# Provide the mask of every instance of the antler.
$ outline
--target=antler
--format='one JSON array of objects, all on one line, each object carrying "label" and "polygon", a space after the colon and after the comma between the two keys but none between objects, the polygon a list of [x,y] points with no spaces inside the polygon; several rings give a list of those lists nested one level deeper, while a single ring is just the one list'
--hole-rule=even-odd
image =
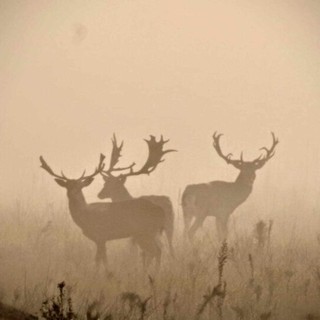
[{"label": "antler", "polygon": [[54,172],[47,163],[41,155],[40,158],[39,157],[41,164],[41,166],[40,167],[44,169],[46,171],[51,175],[55,177],[66,181],[67,180],[69,179],[62,173],[64,172],[61,172],[61,176],[55,173]]},{"label": "antler", "polygon": [[255,160],[252,162],[256,163],[256,167],[259,168],[260,168],[275,155],[275,148],[279,142],[278,137],[277,139],[275,135],[272,131],[271,133],[272,137],[272,145],[270,149],[266,148],[268,147],[264,147],[260,148],[260,150],[264,150],[266,153],[266,154],[263,158],[263,155],[261,155]]},{"label": "antler", "polygon": [[138,174],[149,174],[153,171],[155,170],[159,163],[163,162],[165,160],[161,158],[166,154],[172,152],[176,152],[176,150],[172,149],[167,150],[163,150],[164,144],[165,144],[170,141],[168,140],[164,140],[162,134],[159,142],[157,142],[155,137],[151,135],[150,136],[150,140],[145,139],[146,143],[147,141],[149,151],[149,155],[147,160],[143,167],[138,171]]},{"label": "antler", "polygon": [[[156,140],[155,136],[151,135],[149,140],[145,139],[147,143],[149,152],[148,157],[145,163],[140,170],[136,171],[133,170],[135,163],[125,169],[129,169],[131,170],[127,173],[123,174],[120,175],[124,177],[133,176],[144,174],[148,174],[148,175],[155,170],[160,163],[164,161],[163,156],[168,153],[177,151],[173,149],[165,150],[163,150],[164,144],[165,144],[170,140],[164,140],[162,134],[159,141],[156,141]],[[120,170],[124,170],[122,169],[118,169],[118,171]],[[112,170],[110,171],[114,171],[116,170]]]},{"label": "antler", "polygon": [[116,136],[117,135],[113,134],[113,138],[111,139],[112,143],[112,150],[109,167],[108,170],[105,170],[101,172],[108,175],[111,175],[113,171],[120,171],[130,169],[132,169],[135,164],[134,162],[129,166],[125,167],[121,167],[115,168],[115,167],[119,161],[120,157],[122,156],[121,153],[123,146],[123,140],[119,146],[117,142]]},{"label": "antler", "polygon": [[232,165],[236,167],[237,168],[239,168],[244,161],[243,158],[243,152],[241,152],[240,160],[235,160],[230,158],[234,155],[231,153],[224,155],[223,153],[220,146],[220,139],[223,134],[219,134],[216,132],[214,132],[213,137],[213,146],[215,149],[218,155],[226,161],[227,163]]},{"label": "antler", "polygon": [[270,149],[264,147],[259,150],[263,150],[267,153],[266,154],[265,156],[261,155],[259,157],[252,161],[244,161],[243,156],[243,152],[241,152],[240,160],[237,160],[231,159],[232,155],[230,152],[228,155],[224,155],[222,151],[221,150],[220,143],[220,139],[222,135],[223,134],[217,134],[217,132],[216,131],[213,135],[213,145],[215,149],[219,156],[225,160],[228,164],[232,164],[234,166],[239,169],[245,164],[252,164],[254,165],[256,169],[260,169],[264,164],[274,156],[275,152],[275,148],[279,141],[275,136],[276,135],[272,132],[271,131],[273,141],[272,145]]},{"label": "antler", "polygon": [[[42,156],[40,156],[41,167],[40,165],[40,167],[47,171],[49,174],[57,178],[65,181],[72,180],[72,179],[67,178],[61,170],[61,175],[59,175],[55,173],[54,172],[46,162]],[[100,154],[100,158],[99,163],[93,174],[86,176],[85,175],[85,170],[83,173],[81,177],[74,180],[83,180],[94,177],[94,176],[98,174],[103,170],[105,165],[104,162],[105,156],[102,154]]]}]

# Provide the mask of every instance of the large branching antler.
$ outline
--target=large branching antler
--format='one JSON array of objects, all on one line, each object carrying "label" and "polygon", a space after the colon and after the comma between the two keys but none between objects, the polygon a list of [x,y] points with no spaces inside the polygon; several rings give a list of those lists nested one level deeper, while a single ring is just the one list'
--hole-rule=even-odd
[{"label": "large branching antler", "polygon": [[[163,156],[168,153],[177,151],[172,149],[167,150],[163,150],[164,146],[169,140],[164,140],[162,134],[159,141],[156,140],[155,136],[151,135],[149,140],[145,139],[148,146],[148,157],[145,163],[140,170],[136,171],[132,170],[136,163],[134,163],[129,166],[125,168],[110,168],[106,171],[102,172],[110,175],[114,171],[119,171],[128,169],[131,170],[127,173],[122,173],[121,175],[122,177],[135,176],[143,174],[149,174],[155,170],[160,163],[164,161]],[[122,144],[117,147],[118,155],[117,159],[118,161],[121,152]],[[118,162],[116,160],[115,164]]]},{"label": "large branching antler", "polygon": [[232,157],[232,153],[225,155],[223,153],[220,146],[220,139],[222,135],[223,134],[217,134],[217,132],[216,131],[213,135],[213,145],[218,155],[226,161],[227,163],[232,165],[238,169],[241,169],[245,164],[249,164],[254,165],[256,169],[259,169],[264,166],[264,164],[274,156],[275,152],[275,148],[279,141],[275,136],[276,135],[272,132],[271,131],[273,141],[270,150],[266,147],[261,148],[260,150],[264,150],[267,154],[265,156],[261,155],[259,157],[252,161],[244,161],[243,158],[243,152],[241,152],[240,158],[239,160],[235,160],[230,157]]},{"label": "large branching antler", "polygon": [[78,180],[78,181],[87,179],[92,178],[98,174],[103,170],[105,165],[104,162],[105,156],[102,154],[100,154],[100,158],[98,166],[96,168],[92,174],[85,176],[85,170],[83,173],[81,177],[77,179],[70,179],[65,176],[61,170],[61,175],[56,174],[47,163],[41,155],[40,157],[41,167],[51,175],[57,178],[65,181],[72,180]]},{"label": "large branching antler", "polygon": [[164,144],[165,144],[170,141],[168,140],[164,140],[162,134],[159,141],[156,141],[156,140],[155,136],[151,135],[150,136],[150,140],[145,139],[145,140],[148,145],[149,154],[148,158],[146,162],[143,166],[136,174],[149,174],[156,169],[156,168],[160,163],[164,161],[163,156],[168,153],[172,152],[176,152],[178,150],[171,149],[167,150],[163,150]]},{"label": "large branching antler", "polygon": [[111,140],[112,142],[112,150],[111,154],[109,167],[107,170],[103,170],[102,173],[108,175],[112,175],[112,172],[119,171],[127,170],[133,168],[134,165],[135,167],[135,163],[133,163],[129,166],[125,167],[118,167],[116,168],[117,163],[118,165],[119,160],[122,155],[121,154],[123,146],[123,140],[119,146],[117,142],[116,136],[114,133],[113,136]]}]

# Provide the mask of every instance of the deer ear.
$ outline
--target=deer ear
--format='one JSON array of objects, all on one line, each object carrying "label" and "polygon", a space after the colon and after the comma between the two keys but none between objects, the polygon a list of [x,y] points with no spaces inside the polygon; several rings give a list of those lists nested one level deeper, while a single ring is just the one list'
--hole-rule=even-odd
[{"label": "deer ear", "polygon": [[61,179],[55,179],[55,180],[59,186],[60,184],[61,187],[65,187],[66,189],[66,181],[65,181]]},{"label": "deer ear", "polygon": [[263,166],[264,168],[265,163],[263,162],[256,161],[254,162],[255,170],[258,170],[262,168]]},{"label": "deer ear", "polygon": [[126,181],[127,177],[125,176],[120,176],[119,179],[120,182],[124,184]]},{"label": "deer ear", "polygon": [[82,187],[87,187],[88,186],[93,182],[94,178],[93,177],[85,179],[82,183]]}]

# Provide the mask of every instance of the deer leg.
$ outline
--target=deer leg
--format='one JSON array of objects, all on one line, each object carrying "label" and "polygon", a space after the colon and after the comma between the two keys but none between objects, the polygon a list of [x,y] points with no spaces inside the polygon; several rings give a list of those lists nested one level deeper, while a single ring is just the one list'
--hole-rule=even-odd
[{"label": "deer leg", "polygon": [[147,256],[145,251],[143,251],[145,250],[141,251],[141,255],[143,270],[145,272],[147,268],[148,262]]},{"label": "deer leg", "polygon": [[131,259],[134,261],[138,255],[138,252],[137,239],[133,238],[131,240],[130,238],[129,250],[130,250],[129,254]]},{"label": "deer leg", "polygon": [[[158,236],[153,240],[155,240],[154,245],[155,243],[154,254],[155,252],[156,266],[156,271],[158,272],[160,269],[161,262],[162,246],[159,236]],[[173,256],[174,256],[174,252],[172,251]],[[172,250],[173,250],[172,246],[172,242],[171,245]]]},{"label": "deer leg", "polygon": [[198,229],[200,227],[201,227],[206,217],[206,215],[202,215],[197,217],[196,218],[193,224],[189,230],[188,233],[190,239],[192,239],[194,237],[195,233]]},{"label": "deer leg", "polygon": [[190,228],[193,218],[193,216],[184,216],[184,225],[185,225],[183,233],[184,239],[185,240],[187,240],[189,238],[189,234]]},{"label": "deer leg", "polygon": [[145,271],[150,263],[150,258],[148,254],[148,243],[149,239],[147,239],[144,237],[137,237],[139,238],[135,238],[135,241],[141,249],[141,255],[142,259],[143,269]]},{"label": "deer leg", "polygon": [[189,231],[191,223],[193,217],[193,213],[191,209],[192,208],[184,207],[183,206],[183,211],[184,225],[186,233],[188,231]]},{"label": "deer leg", "polygon": [[154,258],[155,260],[155,271],[158,272],[159,272],[161,263],[161,255],[162,251],[161,248],[162,246],[159,238],[155,237],[153,237],[148,243],[148,249],[147,247],[148,252],[147,253],[150,259],[149,261],[149,265]]},{"label": "deer leg", "polygon": [[106,247],[105,242],[99,242],[97,243],[96,244],[97,248],[95,260],[96,264],[97,267],[99,268],[102,263],[104,267],[107,271],[107,262]]},{"label": "deer leg", "polygon": [[165,228],[165,233],[167,238],[169,249],[171,257],[175,258],[175,254],[172,242],[173,242],[173,226],[167,226],[166,230]]},{"label": "deer leg", "polygon": [[228,218],[230,217],[218,217],[220,218],[216,218],[216,224],[217,228],[218,238],[219,241],[223,241],[226,240],[228,232]]},{"label": "deer leg", "polygon": [[185,206],[182,206],[183,211],[184,227],[184,233],[185,239],[187,238],[189,230],[190,230],[191,223],[193,218],[194,217],[192,208],[189,206],[183,205]]},{"label": "deer leg", "polygon": [[148,237],[140,237],[137,241],[142,251],[143,267],[145,271],[149,266],[153,258],[157,259],[156,260],[156,267],[157,271],[160,267],[161,259],[161,244],[160,239],[153,235],[154,236]]},{"label": "deer leg", "polygon": [[96,244],[97,248],[96,248],[95,263],[97,268],[99,269],[101,261],[99,250],[99,246],[97,242]]},{"label": "deer leg", "polygon": [[174,258],[175,258],[175,253],[172,242],[172,239],[169,240],[168,238],[169,249],[171,257]]},{"label": "deer leg", "polygon": [[185,213],[185,210],[184,213],[184,221],[185,231],[189,231],[191,223],[193,216],[189,213]]}]

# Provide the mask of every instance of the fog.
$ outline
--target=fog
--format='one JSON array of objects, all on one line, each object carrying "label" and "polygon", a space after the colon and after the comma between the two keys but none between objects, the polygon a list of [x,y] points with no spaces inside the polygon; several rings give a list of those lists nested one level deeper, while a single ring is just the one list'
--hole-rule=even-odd
[{"label": "fog", "polygon": [[[41,1],[0,0],[0,318],[13,317],[12,307],[48,319],[131,319],[319,319],[320,257],[320,86],[320,0],[276,0],[91,0]],[[155,197],[123,203],[86,205],[79,188],[91,182],[90,178],[75,182],[59,181],[69,191],[70,213],[65,190],[40,165],[40,154],[58,174],[62,169],[67,177],[78,178],[85,168],[89,175],[98,164],[100,152],[105,154],[107,167],[111,153],[111,139],[114,132],[124,143],[120,167],[136,162],[136,169],[143,165],[148,155],[145,139],[152,135],[170,140],[165,148],[179,150],[165,155],[165,160],[149,175],[128,178],[126,186],[134,197],[150,194],[170,196],[173,205],[164,197]],[[274,156],[258,173],[250,195],[253,171],[247,170],[234,188],[222,183],[211,184],[210,195],[205,188],[190,188],[186,197],[181,197],[186,185],[216,180],[235,181],[239,171],[219,157],[212,144],[214,131],[222,133],[221,147],[225,155],[231,153],[236,160],[243,150],[244,160],[255,159],[272,145],[272,131],[279,140]],[[87,202],[96,202],[104,180],[98,175],[84,191]],[[66,299],[65,309],[55,317],[49,313],[61,306]],[[200,229],[203,213],[215,215],[216,221],[209,216]],[[186,228],[183,236],[182,203]],[[235,208],[228,225],[228,214]],[[60,296],[55,298],[59,282]],[[93,307],[99,311],[90,317]],[[194,217],[189,229],[188,221]]]},{"label": "fog", "polygon": [[[134,162],[142,165],[148,155],[144,139],[152,134],[170,139],[169,146],[180,151],[166,156],[166,161],[149,177],[136,177],[127,182],[134,197],[146,193],[167,194],[178,204],[178,194],[187,184],[218,179],[233,180],[238,172],[217,156],[212,146],[212,133],[216,130],[225,134],[221,141],[224,150],[238,156],[243,149],[245,160],[260,155],[259,147],[271,145],[270,131],[274,131],[280,141],[275,157],[258,173],[253,193],[247,203],[263,204],[272,201],[271,207],[278,214],[294,199],[310,210],[317,208],[320,188],[319,144],[320,58],[320,4],[316,1],[190,1],[186,0],[161,1],[0,1],[0,145],[1,207],[12,207],[19,200],[34,205],[65,200],[65,191],[58,187],[50,176],[39,168],[39,155],[43,155],[50,165],[57,170],[63,169],[67,176],[78,177],[85,168],[90,172],[97,164],[100,152],[110,156],[111,146],[110,138],[114,132],[125,141],[122,164]],[[92,186],[85,190],[89,201],[97,201],[96,194],[102,186],[102,179],[98,177]]]}]

